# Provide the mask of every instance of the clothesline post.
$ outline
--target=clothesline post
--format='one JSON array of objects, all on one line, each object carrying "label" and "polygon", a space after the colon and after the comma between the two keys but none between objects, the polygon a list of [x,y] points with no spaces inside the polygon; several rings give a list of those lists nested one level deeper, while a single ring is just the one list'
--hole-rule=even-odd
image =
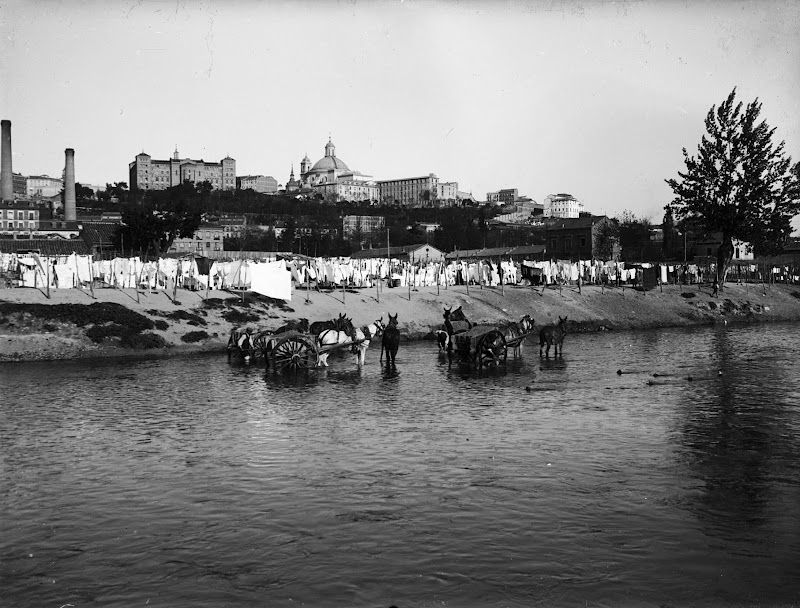
[{"label": "clothesline post", "polygon": [[50,262],[49,257],[46,262],[47,268],[47,287],[46,296],[49,300],[50,298]]},{"label": "clothesline post", "polygon": [[181,260],[179,259],[176,261],[178,262],[178,266],[176,272],[176,276],[174,282],[173,295],[172,299],[174,304],[177,296],[177,294],[178,278],[182,275],[180,275],[181,267]]},{"label": "clothesline post", "polygon": [[379,304],[380,300],[380,293],[379,289],[380,281],[380,277],[376,276],[374,269],[374,258],[370,258],[371,265],[370,263],[371,269],[371,273],[375,281],[376,291],[376,300]]},{"label": "clothesline post", "polygon": [[306,284],[307,288],[306,293],[306,303],[308,304],[310,301],[310,272],[309,274],[310,263],[308,260],[306,263],[306,277],[307,279]]},{"label": "clothesline post", "polygon": [[502,259],[500,255],[498,258],[498,272],[500,280],[501,290],[501,295],[504,296],[504,274],[502,270]]},{"label": "clothesline post", "polygon": [[208,300],[211,281],[211,264],[209,264],[209,267],[207,275],[207,286],[205,299],[206,301]]},{"label": "clothesline post", "polygon": [[[90,288],[91,296],[94,300],[95,298],[93,287],[94,278],[93,273],[93,262],[91,254],[89,257],[90,283]],[[48,290],[49,288],[49,279],[48,281]]]}]

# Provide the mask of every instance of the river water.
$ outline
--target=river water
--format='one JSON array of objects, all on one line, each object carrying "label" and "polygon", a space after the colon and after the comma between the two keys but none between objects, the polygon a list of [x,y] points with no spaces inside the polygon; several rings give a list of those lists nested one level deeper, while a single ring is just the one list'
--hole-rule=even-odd
[{"label": "river water", "polygon": [[6,364],[0,369],[0,606],[68,606],[375,606],[788,606],[800,603],[800,327],[783,325],[567,335],[563,358],[540,359],[537,345],[527,343],[522,357],[494,371],[450,366],[432,342],[402,344],[395,369],[380,366],[375,345],[361,370],[348,358],[331,357],[329,368],[294,377],[226,363],[225,354],[148,360]]}]

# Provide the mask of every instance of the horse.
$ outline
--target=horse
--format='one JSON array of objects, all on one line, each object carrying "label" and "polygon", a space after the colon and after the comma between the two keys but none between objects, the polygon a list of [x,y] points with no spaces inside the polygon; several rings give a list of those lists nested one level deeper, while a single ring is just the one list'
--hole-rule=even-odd
[{"label": "horse", "polygon": [[547,344],[545,354],[548,358],[551,345],[555,347],[554,356],[557,357],[561,351],[563,356],[563,342],[566,331],[567,316],[563,318],[559,316],[559,320],[557,324],[544,326],[540,331],[540,357],[542,354],[542,348]]},{"label": "horse", "polygon": [[382,336],[385,328],[381,318],[366,326],[355,329],[355,341],[358,342],[352,346],[352,352],[357,355],[357,364],[360,366],[364,364],[366,352],[372,339]]},{"label": "horse", "polygon": [[[348,319],[342,314],[336,321],[337,328],[324,329],[317,337],[317,341],[320,347],[349,344],[355,341],[356,331],[350,319]],[[328,367],[327,360],[330,351],[319,353],[318,361],[318,365]]]},{"label": "horse", "polygon": [[[447,333],[448,339],[445,344],[448,352],[452,352],[453,343],[452,336],[457,333],[461,333],[472,328],[473,324],[468,320],[464,314],[461,305],[454,309],[450,308],[444,308],[444,325]],[[440,349],[441,347],[441,339],[440,341]]]},{"label": "horse", "polygon": [[340,313],[339,318],[326,321],[318,321],[310,324],[308,332],[315,336],[319,336],[325,329],[331,329],[340,330],[342,327],[342,323],[347,320],[345,313]]},{"label": "horse", "polygon": [[381,355],[380,360],[383,361],[383,354],[386,353],[387,357],[387,364],[394,365],[397,352],[399,348],[400,338],[400,333],[398,327],[397,313],[393,316],[389,313],[389,320],[387,325],[384,330],[382,341]]},{"label": "horse", "polygon": [[251,358],[255,353],[252,340],[252,335],[248,329],[242,330],[238,328],[232,328],[227,346],[228,359],[229,363],[234,354],[241,358],[245,363],[249,363]]},{"label": "horse", "polygon": [[446,351],[448,347],[449,341],[449,337],[448,333],[446,329],[437,329],[434,333],[438,346],[440,353]]},{"label": "horse", "polygon": [[290,331],[296,331],[302,333],[310,333],[310,325],[308,319],[303,318],[298,320],[289,320],[282,326],[272,332],[276,334],[284,333]]},{"label": "horse", "polygon": [[530,315],[526,314],[521,318],[519,322],[507,322],[502,324],[497,328],[502,331],[507,342],[509,341],[518,340],[515,346],[513,346],[513,352],[514,356],[521,354],[522,346],[522,340],[518,339],[532,331],[534,322]]}]

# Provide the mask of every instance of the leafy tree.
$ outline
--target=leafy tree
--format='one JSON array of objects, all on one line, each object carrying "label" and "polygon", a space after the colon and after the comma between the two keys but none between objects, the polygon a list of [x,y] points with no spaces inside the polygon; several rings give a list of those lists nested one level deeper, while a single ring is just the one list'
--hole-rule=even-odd
[{"label": "leafy tree", "polygon": [[756,99],[744,108],[742,102],[735,103],[735,87],[725,101],[709,110],[705,120],[706,133],[702,136],[696,156],[691,156],[683,149],[685,172],[678,172],[679,179],[666,179],[675,196],[671,205],[677,219],[691,218],[697,220],[707,232],[722,233],[722,242],[717,255],[717,276],[723,280],[733,255],[733,239],[749,242],[758,255],[773,255],[780,252],[791,234],[790,220],[800,212],[800,169],[784,151],[784,142],[773,144],[774,131],[760,117],[762,104]]},{"label": "leafy tree", "polygon": [[144,191],[141,202],[133,201],[121,206],[122,222],[116,233],[116,244],[120,251],[125,250],[138,251],[144,254],[152,253],[155,258],[168,251],[176,238],[187,238],[192,237],[201,224],[202,214],[202,199],[197,189],[189,182],[161,191]]},{"label": "leafy tree", "polygon": [[615,260],[615,253],[620,240],[620,228],[619,223],[615,218],[611,218],[601,223],[597,229],[597,234],[594,245],[593,255],[602,260]]}]

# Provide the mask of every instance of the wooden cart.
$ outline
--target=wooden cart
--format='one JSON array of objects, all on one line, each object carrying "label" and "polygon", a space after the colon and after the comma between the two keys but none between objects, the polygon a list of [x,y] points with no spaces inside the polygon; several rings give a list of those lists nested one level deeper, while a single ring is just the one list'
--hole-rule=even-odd
[{"label": "wooden cart", "polygon": [[508,344],[502,331],[495,326],[485,325],[477,325],[468,330],[451,335],[452,343],[451,360],[475,365],[477,367],[495,366],[506,361]]}]

